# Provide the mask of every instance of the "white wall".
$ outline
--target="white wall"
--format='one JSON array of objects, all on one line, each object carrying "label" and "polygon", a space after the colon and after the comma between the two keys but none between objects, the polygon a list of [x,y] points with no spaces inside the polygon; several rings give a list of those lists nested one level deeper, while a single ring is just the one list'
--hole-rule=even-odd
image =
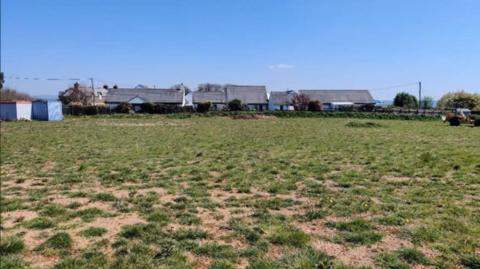
[{"label": "white wall", "polygon": [[32,106],[32,104],[30,103],[17,103],[17,119],[19,120],[24,119],[31,120]]}]

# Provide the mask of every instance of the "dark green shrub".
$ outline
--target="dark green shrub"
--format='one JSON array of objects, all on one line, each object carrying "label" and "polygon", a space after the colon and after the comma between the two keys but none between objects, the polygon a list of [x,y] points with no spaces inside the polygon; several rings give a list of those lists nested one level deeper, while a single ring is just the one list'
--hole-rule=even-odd
[{"label": "dark green shrub", "polygon": [[133,109],[132,105],[126,102],[122,102],[116,107],[115,108],[115,112],[118,113],[127,113],[127,114],[132,112],[133,110]]},{"label": "dark green shrub", "polygon": [[154,109],[154,113],[159,114],[165,114],[178,113],[183,112],[183,108],[178,106],[174,104],[155,104]]},{"label": "dark green shrub", "polygon": [[244,110],[243,104],[242,104],[241,100],[235,99],[231,101],[229,101],[227,106],[229,111],[240,111]]},{"label": "dark green shrub", "polygon": [[345,112],[353,112],[355,111],[355,107],[352,105],[342,105],[344,106],[339,106],[338,109],[338,111]]},{"label": "dark green shrub", "polygon": [[408,93],[404,92],[399,92],[395,97],[393,102],[394,106],[398,107],[407,108],[417,108],[418,106],[418,102],[416,97]]},{"label": "dark green shrub", "polygon": [[309,101],[308,104],[308,111],[320,111],[322,110],[322,106],[320,102],[317,100],[315,101]]},{"label": "dark green shrub", "polygon": [[94,115],[98,114],[98,111],[96,106],[84,106],[83,109],[84,114],[87,115]]},{"label": "dark green shrub", "polygon": [[150,113],[148,114],[154,113],[155,105],[152,103],[144,103],[140,105],[140,112],[143,113]]},{"label": "dark green shrub", "polygon": [[205,113],[209,111],[211,106],[211,103],[209,102],[202,102],[204,103],[199,103],[196,108],[197,112],[201,113]]}]

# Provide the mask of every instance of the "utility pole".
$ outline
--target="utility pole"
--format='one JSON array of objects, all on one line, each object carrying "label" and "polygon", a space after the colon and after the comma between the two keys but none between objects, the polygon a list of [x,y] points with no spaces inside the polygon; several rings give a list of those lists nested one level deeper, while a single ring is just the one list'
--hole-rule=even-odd
[{"label": "utility pole", "polygon": [[93,103],[94,107],[96,105],[96,101],[95,98],[96,100],[96,95],[94,85],[94,78],[90,78],[92,91],[93,91]]},{"label": "utility pole", "polygon": [[420,81],[418,82],[419,98],[419,109],[421,109],[421,106],[422,102],[421,104],[422,92],[421,94],[422,88],[422,82]]}]

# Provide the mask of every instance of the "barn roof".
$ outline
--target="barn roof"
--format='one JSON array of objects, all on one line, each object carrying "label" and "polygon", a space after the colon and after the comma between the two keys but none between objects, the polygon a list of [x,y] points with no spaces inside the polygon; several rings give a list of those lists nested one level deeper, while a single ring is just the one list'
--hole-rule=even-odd
[{"label": "barn roof", "polygon": [[205,102],[218,103],[225,103],[225,93],[222,91],[202,92],[196,91],[192,93],[192,99],[193,103],[201,103]]},{"label": "barn roof", "polygon": [[141,88],[124,88],[122,89],[109,89],[108,93],[105,98],[105,103],[116,103],[127,102],[136,97],[139,97],[143,99],[148,102],[155,103],[182,103],[184,92],[174,89],[163,89]]},{"label": "barn roof", "polygon": [[270,102],[274,105],[288,105],[292,104],[292,100],[296,93],[292,91],[272,91],[270,94]]},{"label": "barn roof", "polygon": [[226,90],[227,102],[237,99],[242,101],[242,103],[249,104],[267,104],[267,98],[266,87],[264,86],[230,85],[226,85]]},{"label": "barn roof", "polygon": [[360,104],[365,104],[376,103],[368,90],[299,90],[299,93],[307,95],[310,99],[315,101],[317,100],[323,103],[342,102],[350,102]]}]

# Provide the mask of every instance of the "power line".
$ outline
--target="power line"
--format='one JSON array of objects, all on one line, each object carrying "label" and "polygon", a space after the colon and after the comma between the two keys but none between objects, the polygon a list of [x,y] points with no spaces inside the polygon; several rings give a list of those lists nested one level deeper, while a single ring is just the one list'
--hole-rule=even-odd
[{"label": "power line", "polygon": [[394,89],[396,88],[409,86],[418,85],[418,82],[413,82],[409,83],[401,84],[397,85],[384,87],[378,88],[369,89],[373,91],[382,90]]},{"label": "power line", "polygon": [[54,81],[75,81],[86,80],[88,79],[74,78],[48,78],[30,77],[11,76],[7,76],[9,77],[5,77],[5,79],[9,79],[24,80],[37,80]]}]

